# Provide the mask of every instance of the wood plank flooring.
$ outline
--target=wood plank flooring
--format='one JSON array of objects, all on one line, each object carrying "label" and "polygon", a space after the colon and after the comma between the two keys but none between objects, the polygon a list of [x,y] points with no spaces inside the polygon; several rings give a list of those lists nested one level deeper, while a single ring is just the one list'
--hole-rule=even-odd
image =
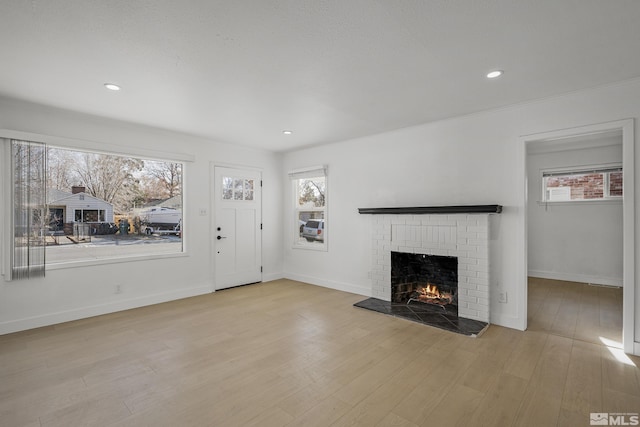
[{"label": "wood plank flooring", "polygon": [[364,297],[287,280],[281,280],[222,291],[218,293],[2,336],[0,338],[0,426],[473,426],[588,426],[590,412],[640,412],[640,359],[603,345],[599,336],[620,342],[621,296],[610,289],[532,279],[530,286],[530,330],[522,332],[491,325],[481,338],[474,339],[351,306]]}]

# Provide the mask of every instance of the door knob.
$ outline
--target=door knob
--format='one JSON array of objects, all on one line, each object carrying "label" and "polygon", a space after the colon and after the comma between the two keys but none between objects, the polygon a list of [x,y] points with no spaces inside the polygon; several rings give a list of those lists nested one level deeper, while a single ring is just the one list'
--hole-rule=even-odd
[{"label": "door knob", "polygon": [[226,238],[226,237],[218,235],[217,238],[217,240],[222,240],[220,239]]}]

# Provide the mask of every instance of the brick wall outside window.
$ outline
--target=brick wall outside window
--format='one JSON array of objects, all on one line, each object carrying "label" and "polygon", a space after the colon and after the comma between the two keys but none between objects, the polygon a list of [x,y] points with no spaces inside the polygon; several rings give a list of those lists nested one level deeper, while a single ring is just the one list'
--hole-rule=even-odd
[{"label": "brick wall outside window", "polygon": [[623,196],[623,176],[622,172],[612,172],[609,177],[610,183],[609,182],[610,192],[610,196]]},{"label": "brick wall outside window", "polygon": [[604,180],[602,172],[597,174],[577,175],[550,177],[547,180],[547,188],[560,187],[571,187],[571,200],[582,199],[598,199],[604,197]]}]

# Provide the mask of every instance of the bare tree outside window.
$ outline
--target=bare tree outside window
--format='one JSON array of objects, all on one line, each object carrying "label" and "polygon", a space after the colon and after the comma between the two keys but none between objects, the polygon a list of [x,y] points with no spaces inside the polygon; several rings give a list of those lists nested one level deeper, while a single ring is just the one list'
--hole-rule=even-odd
[{"label": "bare tree outside window", "polygon": [[[49,146],[47,151],[48,163],[47,187],[50,237],[47,246],[47,261],[53,263],[155,253],[182,252],[182,163],[145,159],[120,155],[87,152]],[[81,252],[75,245],[82,243]]]}]

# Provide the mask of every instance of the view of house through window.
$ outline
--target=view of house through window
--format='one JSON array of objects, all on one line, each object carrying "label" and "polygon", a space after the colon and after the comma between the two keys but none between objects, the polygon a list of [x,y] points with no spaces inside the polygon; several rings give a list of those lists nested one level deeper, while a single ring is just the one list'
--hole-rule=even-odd
[{"label": "view of house through window", "polygon": [[46,203],[48,211],[48,227],[46,233],[46,264],[129,256],[134,256],[182,252],[182,163],[177,163],[49,147],[47,153]]},{"label": "view of house through window", "polygon": [[588,170],[572,171],[543,171],[543,200],[551,202],[559,201],[602,200],[621,198],[623,194],[623,175],[621,166],[613,168],[596,168]]},{"label": "view of house through window", "polygon": [[294,173],[290,174],[294,185],[295,201],[295,215],[296,221],[294,225],[294,245],[307,246],[319,248],[326,248],[326,232],[327,228],[326,217],[326,177],[324,173],[324,168],[319,170],[310,171],[298,175]]}]

